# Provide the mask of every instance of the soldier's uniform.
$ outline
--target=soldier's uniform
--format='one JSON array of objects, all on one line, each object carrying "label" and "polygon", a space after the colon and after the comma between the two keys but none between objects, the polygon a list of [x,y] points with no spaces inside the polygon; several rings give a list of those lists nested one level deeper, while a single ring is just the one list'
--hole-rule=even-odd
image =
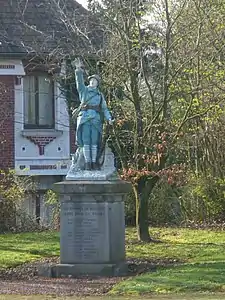
[{"label": "soldier's uniform", "polygon": [[[78,146],[83,148],[83,152],[85,160],[85,169],[89,170],[92,169],[97,169],[97,165],[96,162],[99,144],[101,139],[103,123],[103,121],[101,117],[101,113],[107,121],[110,121],[112,118],[103,95],[99,91],[98,87],[96,88],[91,87],[84,84],[83,73],[82,69],[76,69],[75,72],[76,84],[79,95],[80,100],[83,105],[79,114],[77,118],[76,141]],[[96,78],[98,80],[97,76],[93,75],[92,77]]]}]

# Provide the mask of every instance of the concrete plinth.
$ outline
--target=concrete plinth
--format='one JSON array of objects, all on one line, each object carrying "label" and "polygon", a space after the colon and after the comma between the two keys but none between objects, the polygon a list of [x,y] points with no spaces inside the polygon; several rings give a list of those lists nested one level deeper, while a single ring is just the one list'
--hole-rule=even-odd
[{"label": "concrete plinth", "polygon": [[59,264],[51,267],[51,277],[55,278],[66,277],[73,277],[71,278],[82,276],[99,276],[104,277],[104,276],[108,277],[125,276],[128,274],[128,269],[127,265],[124,261],[123,263],[113,264]]},{"label": "concrete plinth", "polygon": [[115,275],[123,274],[126,268],[124,263],[125,259],[125,231],[124,208],[124,198],[131,189],[131,184],[119,180],[112,181],[66,181],[55,184],[55,191],[59,192],[61,206],[60,225],[60,265],[52,266],[52,276],[57,277],[65,276],[94,275]]}]

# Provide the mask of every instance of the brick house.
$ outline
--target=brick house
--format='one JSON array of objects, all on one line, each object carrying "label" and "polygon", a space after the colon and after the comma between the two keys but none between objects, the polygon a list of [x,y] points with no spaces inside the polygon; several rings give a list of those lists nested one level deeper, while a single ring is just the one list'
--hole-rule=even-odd
[{"label": "brick house", "polygon": [[[85,45],[85,39],[79,36],[79,31],[68,29],[68,25],[74,18],[86,28],[92,27],[88,13],[84,8],[73,0],[61,1],[62,5],[60,7],[60,1],[34,0],[0,0],[0,169],[15,169],[16,174],[24,176],[32,175],[37,184],[37,193],[26,200],[25,207],[29,213],[44,222],[48,221],[49,210],[44,203],[43,196],[46,191],[51,188],[53,183],[62,180],[67,173],[70,163],[70,156],[71,150],[74,146],[74,132],[70,125],[65,98],[62,94],[59,85],[54,79],[53,72],[60,72],[59,58],[72,51],[77,48],[82,53],[90,45]],[[88,34],[92,37],[86,42],[90,44],[91,39],[94,35],[89,30]],[[68,23],[63,19],[67,13]]]}]

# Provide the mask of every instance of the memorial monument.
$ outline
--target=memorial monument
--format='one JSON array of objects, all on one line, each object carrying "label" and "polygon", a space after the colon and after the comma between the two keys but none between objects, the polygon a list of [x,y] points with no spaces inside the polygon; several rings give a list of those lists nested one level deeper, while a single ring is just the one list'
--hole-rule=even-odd
[{"label": "memorial monument", "polygon": [[131,189],[131,185],[121,180],[117,174],[114,164],[114,156],[110,148],[106,145],[105,151],[101,151],[102,145],[102,134],[103,122],[105,121],[112,125],[113,120],[107,106],[104,96],[99,90],[100,77],[96,75],[90,76],[88,87],[84,83],[82,63],[78,58],[74,63],[75,71],[76,84],[80,100],[80,105],[77,109],[73,111],[73,117],[77,119],[76,140],[78,148],[72,159],[71,166],[65,181],[55,184],[55,191],[58,192],[61,206],[60,225],[60,264],[53,266],[50,273],[55,277],[68,276],[73,277],[82,275],[113,276],[125,275],[126,271],[125,254],[125,231],[124,208],[124,199],[126,195]]}]

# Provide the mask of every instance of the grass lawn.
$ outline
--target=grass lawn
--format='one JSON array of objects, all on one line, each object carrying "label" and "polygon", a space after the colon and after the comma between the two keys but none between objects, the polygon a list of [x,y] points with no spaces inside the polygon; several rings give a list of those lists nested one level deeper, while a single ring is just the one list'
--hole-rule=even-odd
[{"label": "grass lawn", "polygon": [[59,255],[59,233],[53,232],[31,232],[33,233],[11,234],[0,234],[0,268],[5,268],[19,265],[20,264],[34,260],[46,257],[55,256]]},{"label": "grass lawn", "polygon": [[[162,259],[174,261],[174,267],[159,267],[156,272],[148,273],[138,276],[122,282],[115,286],[110,294],[131,294],[136,295],[144,293],[162,294],[196,292],[225,292],[225,232],[220,231],[167,228],[154,228],[151,231],[153,237],[162,241],[162,243],[151,244],[141,243],[135,243],[135,231],[131,229],[127,231],[127,255],[131,257],[140,257],[156,261]],[[221,298],[225,299],[225,295]]]},{"label": "grass lawn", "polygon": [[[150,230],[153,237],[162,241],[162,243],[147,244],[138,242],[136,236],[134,229],[127,229],[126,237],[127,241],[126,248],[128,257],[146,259],[154,261],[154,262],[167,260],[174,261],[174,267],[159,267],[156,272],[152,272],[137,276],[122,282],[115,286],[110,293],[112,295],[138,295],[144,293],[158,294],[163,295],[167,294],[166,298],[154,296],[151,300],[157,299],[225,299],[225,295],[219,294],[213,298],[210,293],[225,293],[225,232],[220,231],[165,228],[154,228]],[[46,257],[59,255],[59,234],[55,232],[42,232],[40,233],[12,234],[0,235],[0,268],[4,268],[17,265],[29,261]],[[181,296],[173,298],[173,293],[193,293],[188,296]],[[206,293],[208,295],[201,295],[196,298],[193,295],[200,292]],[[5,299],[10,300],[15,298],[1,298],[0,294],[0,300]]]},{"label": "grass lawn", "polygon": [[142,299],[149,300],[220,300],[224,299],[225,295],[194,295],[190,294],[188,295],[179,295],[179,297],[176,295],[168,295],[170,296],[164,295],[157,295],[149,297],[151,298],[145,297],[131,297],[127,298],[126,296],[120,297],[116,296],[108,297],[110,296],[97,297],[99,296],[93,297],[87,297],[83,298],[77,297],[61,297],[38,295],[27,296],[7,295],[0,295],[0,300],[144,300]]}]

